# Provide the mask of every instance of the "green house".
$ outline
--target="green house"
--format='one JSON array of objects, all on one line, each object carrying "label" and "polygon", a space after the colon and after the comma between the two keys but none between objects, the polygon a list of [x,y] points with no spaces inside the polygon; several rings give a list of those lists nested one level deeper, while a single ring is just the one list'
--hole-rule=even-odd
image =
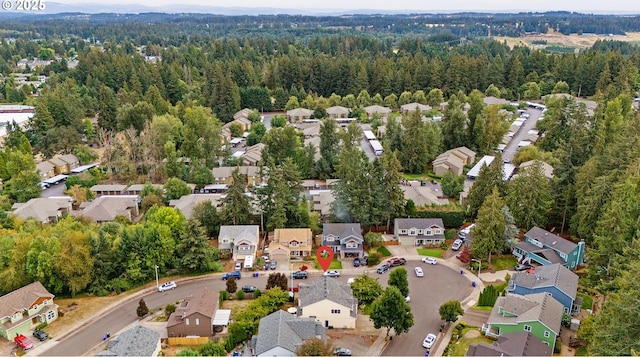
[{"label": "green house", "polygon": [[6,339],[11,340],[18,334],[31,335],[30,331],[40,324],[45,322],[49,323],[56,319],[58,315],[58,307],[53,301],[54,295],[48,292],[40,282],[37,281],[0,297],[0,335]]},{"label": "green house", "polygon": [[513,294],[498,298],[491,313],[487,323],[483,325],[482,330],[489,336],[497,337],[511,333],[526,331],[529,332],[546,344],[553,350],[555,346],[556,337],[559,335],[563,313],[563,305],[546,292],[524,296]]}]

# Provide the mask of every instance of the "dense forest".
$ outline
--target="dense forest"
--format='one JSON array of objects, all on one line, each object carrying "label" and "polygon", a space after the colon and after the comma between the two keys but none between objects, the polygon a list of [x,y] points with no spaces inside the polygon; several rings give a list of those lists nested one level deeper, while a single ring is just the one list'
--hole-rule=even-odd
[{"label": "dense forest", "polygon": [[[418,209],[405,201],[398,187],[403,173],[426,174],[433,159],[445,150],[465,144],[480,154],[491,153],[506,132],[508,114],[515,106],[485,106],[483,96],[494,96],[516,101],[543,100],[548,108],[538,126],[543,139],[518,153],[517,163],[537,158],[554,166],[554,180],[548,181],[536,170],[503,183],[500,158],[483,170],[470,191],[466,208],[454,205],[445,209],[463,211],[469,221],[495,223],[495,227],[550,227],[588,244],[588,267],[583,270],[582,286],[608,296],[601,313],[586,320],[580,336],[589,341],[591,354],[632,354],[640,337],[636,327],[638,286],[629,274],[637,270],[640,224],[640,115],[632,106],[640,81],[640,54],[635,46],[612,41],[597,42],[592,49],[574,53],[557,54],[475,38],[471,27],[454,25],[483,19],[482,15],[462,14],[444,18],[426,16],[411,20],[448,23],[436,32],[419,31],[400,16],[328,18],[298,17],[224,17],[145,14],[127,17],[88,16],[92,22],[72,16],[0,24],[7,34],[0,45],[0,70],[3,76],[2,102],[34,104],[37,112],[27,128],[10,125],[0,156],[0,177],[3,181],[0,245],[0,291],[7,292],[36,279],[57,294],[118,292],[152,279],[156,263],[164,274],[215,271],[220,252],[207,246],[207,237],[215,236],[221,221],[240,224],[264,222],[268,229],[283,227],[318,227],[318,217],[310,214],[300,192],[303,178],[337,178],[333,221],[356,221],[368,225],[387,225],[395,217],[418,215]],[[99,226],[69,217],[45,228],[33,221],[22,222],[6,214],[13,202],[24,202],[40,194],[33,152],[45,158],[72,151],[82,158],[96,158],[85,142],[102,147],[102,168],[74,179],[68,191],[78,203],[91,198],[87,188],[99,181],[164,183],[164,191],[146,187],[141,205],[145,215],[140,223],[116,222]],[[189,221],[165,203],[188,192],[186,181],[201,187],[212,182],[211,167],[237,164],[221,140],[222,127],[242,108],[253,108],[250,141],[263,144],[263,169],[269,172],[268,185],[252,192],[255,203],[245,193],[246,181],[236,172],[221,210],[203,204]],[[412,101],[432,106],[443,122],[424,122],[419,115],[390,114],[386,124],[385,155],[371,163],[357,147],[362,133],[356,124],[337,132],[335,121],[325,119],[327,107],[341,105],[349,108],[352,116],[382,126],[381,117],[367,118],[362,108],[376,103],[395,109]],[[639,19],[554,13],[535,18],[527,14],[494,16],[491,24],[522,22],[517,31],[537,31],[533,23],[587,32],[587,25],[600,26],[611,34],[632,30]],[[287,110],[301,106],[312,110],[322,122],[319,147],[305,144],[294,128],[282,122],[267,131],[258,112]],[[36,97],[33,88],[17,88],[11,75],[20,59],[38,57],[54,60],[49,66],[19,71],[49,76]],[[571,96],[547,97],[551,93],[568,93],[597,101],[597,108],[588,108]],[[67,59],[79,59],[77,66],[69,69]],[[402,30],[392,35],[389,20]],[[326,29],[341,24],[352,30]],[[366,24],[375,30],[354,30]],[[249,208],[259,206],[262,218]],[[517,228],[506,235],[513,241]],[[499,248],[509,247],[500,237]]]}]

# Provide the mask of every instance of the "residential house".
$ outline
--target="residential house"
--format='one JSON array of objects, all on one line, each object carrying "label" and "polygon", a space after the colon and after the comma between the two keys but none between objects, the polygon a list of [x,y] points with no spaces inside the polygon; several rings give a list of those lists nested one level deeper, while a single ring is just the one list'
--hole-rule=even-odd
[{"label": "residential house", "polygon": [[348,118],[350,111],[348,108],[340,106],[333,106],[326,109],[327,116],[330,118],[335,118],[333,119],[340,118]]},{"label": "residential house", "polygon": [[259,240],[259,226],[255,225],[224,225],[220,227],[220,231],[218,239],[218,249],[223,250],[230,250],[234,261],[244,261],[247,256],[255,257]]},{"label": "residential house", "polygon": [[556,263],[549,265],[536,267],[526,271],[516,272],[509,281],[508,292],[524,296],[543,292],[549,294],[563,305],[563,309],[565,313],[570,313],[576,316],[580,311],[583,299],[577,296],[578,280],[578,276],[561,264]]},{"label": "residential house", "polygon": [[204,202],[209,201],[214,207],[219,208],[222,206],[222,194],[190,194],[188,195],[182,196],[178,199],[172,200],[169,201],[169,206],[174,208],[180,210],[186,219],[190,219],[192,216],[194,208],[200,204]]},{"label": "residential house", "polygon": [[231,185],[233,182],[232,175],[236,168],[238,169],[240,173],[246,177],[246,183],[250,186],[263,184],[261,173],[260,175],[260,168],[256,166],[239,166],[235,167],[229,166],[224,166],[222,167],[216,167],[212,169],[212,175],[214,179],[214,184],[222,184]]},{"label": "residential house", "polygon": [[306,120],[310,119],[314,112],[314,111],[309,109],[303,108],[296,108],[286,112],[287,119],[289,123],[301,123],[305,120]]},{"label": "residential house", "polygon": [[314,138],[315,137],[320,137],[320,132],[321,124],[318,120],[317,122],[309,122],[303,123],[296,125],[297,130],[303,133],[304,138],[305,140]]},{"label": "residential house", "polygon": [[383,140],[385,138],[386,134],[386,125],[381,125],[383,126],[378,126],[377,129],[376,135],[379,139]]},{"label": "residential house", "polygon": [[62,197],[34,198],[24,203],[14,203],[12,207],[14,215],[25,220],[32,218],[38,222],[43,224],[54,223],[58,221],[63,215],[68,214],[72,211],[73,198],[64,196]]},{"label": "residential house", "polygon": [[312,317],[326,328],[341,328],[356,329],[356,324],[358,303],[349,284],[330,277],[323,276],[323,277],[299,285],[297,317]]},{"label": "residential house", "polygon": [[405,104],[400,107],[400,111],[402,115],[407,115],[414,112],[419,111],[423,113],[431,110],[432,109],[429,105],[425,105],[420,103],[415,102],[413,103]]},{"label": "residential house", "polygon": [[466,165],[472,164],[475,160],[476,153],[464,146],[449,150],[439,155],[433,162],[433,167],[434,173],[438,176],[443,176],[445,172],[449,171],[455,175],[462,175],[465,164]]},{"label": "residential house", "polygon": [[242,124],[246,124],[247,126],[245,130],[246,131],[248,131],[252,122],[249,120],[249,116],[253,111],[253,110],[246,108],[245,108],[233,114],[233,121],[240,121],[237,123]]},{"label": "residential house", "polygon": [[[553,176],[554,168],[550,165],[545,162],[539,161],[541,165],[542,170],[545,176],[550,179],[553,179],[554,175]],[[537,161],[535,160],[532,160],[521,163],[518,169],[518,174],[519,174],[528,168],[532,166]],[[516,176],[515,174],[514,177]]]},{"label": "residential house", "polygon": [[[134,184],[125,189],[125,190],[123,194],[126,195],[140,195],[147,184]],[[149,183],[153,188],[162,192],[164,188],[163,185],[159,184],[151,184]]]},{"label": "residential house", "polygon": [[67,168],[68,172],[80,166],[80,162],[78,157],[72,154],[64,154],[66,155],[61,155],[59,158],[67,164]]},{"label": "residential house", "polygon": [[445,228],[441,218],[396,218],[394,221],[394,238],[399,241],[401,245],[417,245],[440,246],[445,240],[444,231],[445,233]]},{"label": "residential house", "polygon": [[496,337],[516,332],[530,332],[553,350],[555,345],[556,339],[560,332],[561,323],[563,312],[563,308],[562,304],[546,293],[539,293],[525,296],[513,294],[498,298],[494,306],[488,319],[487,324],[483,324],[482,329],[488,336]]},{"label": "residential house", "polygon": [[99,352],[96,356],[129,356],[152,357],[158,356],[161,352],[161,337],[159,333],[141,325],[138,325],[130,329],[109,340],[104,351]]},{"label": "residential house", "polygon": [[507,105],[511,104],[508,100],[491,96],[487,96],[489,97],[484,97],[483,100],[484,104],[488,106],[491,105]]},{"label": "residential house", "polygon": [[167,322],[167,336],[172,337],[196,336],[207,337],[214,335],[213,324],[219,302],[219,292],[205,288],[195,293],[181,302],[170,316]]},{"label": "residential house", "polygon": [[261,163],[262,157],[262,149],[266,146],[262,142],[247,148],[243,156],[243,166],[257,166]]},{"label": "residential house", "polygon": [[465,357],[496,356],[494,357],[515,356],[552,356],[552,350],[549,345],[545,344],[529,332],[516,332],[499,336],[497,341],[490,345],[484,342],[470,345],[466,353]]},{"label": "residential house", "polygon": [[231,130],[229,129],[230,123],[226,123],[226,124],[222,126],[221,133],[221,135],[223,143],[227,143],[231,141],[233,137],[231,133]]},{"label": "residential house", "polygon": [[403,190],[405,200],[412,200],[417,207],[435,205],[448,205],[449,203],[448,199],[444,198],[442,191],[435,191],[435,187],[429,184],[423,186],[421,182],[417,181],[408,181],[399,187]]},{"label": "residential house", "polygon": [[90,188],[90,191],[96,194],[97,197],[104,196],[117,196],[124,195],[127,185],[116,184],[108,185],[95,185]]},{"label": "residential house", "polygon": [[387,107],[383,107],[378,105],[371,105],[373,106],[368,106],[364,108],[364,109],[370,119],[371,118],[375,115],[380,115],[380,116],[383,120],[386,119],[387,115],[391,113],[391,109]]},{"label": "residential house", "polygon": [[72,212],[72,215],[86,217],[97,223],[113,222],[119,215],[130,221],[135,221],[139,214],[139,210],[138,205],[140,200],[138,196],[107,196],[109,195],[99,197],[92,201],[88,202],[83,202],[80,206],[80,210]]},{"label": "residential house", "polygon": [[55,157],[48,160],[48,162],[52,164],[54,167],[54,171],[56,175],[61,174],[67,174],[69,173],[69,169],[68,164],[59,157]]},{"label": "residential house", "polygon": [[356,257],[363,256],[363,239],[361,227],[359,223],[327,223],[323,225],[322,244],[330,247],[337,256],[339,254],[340,258],[351,257]]},{"label": "residential house", "polygon": [[331,204],[335,201],[335,197],[333,193],[330,189],[326,189],[322,190],[311,190],[310,195],[313,200],[313,206],[312,210],[319,213],[323,222],[329,219],[331,215]]},{"label": "residential house", "polygon": [[41,179],[41,181],[43,181],[50,178],[55,176],[55,166],[51,163],[48,161],[44,161],[37,164],[36,168],[40,175]]},{"label": "residential house", "polygon": [[252,337],[251,345],[253,352],[253,356],[263,357],[276,356],[296,356],[296,350],[308,339],[315,338],[326,340],[325,330],[321,324],[317,322],[312,318],[304,318],[296,317],[282,310],[278,310],[260,319],[258,329],[258,333]]},{"label": "residential house", "polygon": [[525,240],[516,244],[513,250],[513,254],[518,258],[520,262],[527,262],[534,261],[542,265],[547,265],[559,263],[571,270],[575,270],[580,265],[584,264],[585,248],[585,242],[581,241],[577,244],[538,227],[534,227],[525,233]]},{"label": "residential house", "polygon": [[0,297],[0,336],[10,340],[20,334],[27,335],[31,335],[30,330],[43,323],[52,323],[58,316],[58,307],[54,302],[54,295],[48,292],[46,288],[38,281],[32,283]]},{"label": "residential house", "polygon": [[288,261],[290,257],[302,258],[311,254],[312,246],[312,231],[308,228],[283,228],[274,230],[274,239],[270,243],[269,248],[270,258],[271,260]]}]

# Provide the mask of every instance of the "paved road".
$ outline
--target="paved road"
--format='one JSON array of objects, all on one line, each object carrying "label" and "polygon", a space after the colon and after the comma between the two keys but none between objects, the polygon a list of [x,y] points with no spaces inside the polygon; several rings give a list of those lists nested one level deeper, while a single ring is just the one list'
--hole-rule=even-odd
[{"label": "paved road", "polygon": [[[414,314],[414,326],[405,334],[394,337],[382,354],[384,356],[423,356],[426,350],[422,346],[422,341],[428,333],[438,334],[441,321],[438,309],[445,302],[451,300],[457,300],[461,301],[471,294],[473,289],[468,279],[455,270],[440,264],[434,266],[410,260],[405,267],[408,271],[412,313]],[[417,266],[421,266],[425,274],[423,278],[416,277],[413,269]]]},{"label": "paved road", "polygon": [[524,122],[520,128],[515,134],[507,145],[503,152],[503,159],[513,160],[514,157],[519,148],[518,145],[522,140],[529,130],[535,129],[537,121],[542,115],[542,110],[530,108],[528,108],[527,112],[530,116]]}]

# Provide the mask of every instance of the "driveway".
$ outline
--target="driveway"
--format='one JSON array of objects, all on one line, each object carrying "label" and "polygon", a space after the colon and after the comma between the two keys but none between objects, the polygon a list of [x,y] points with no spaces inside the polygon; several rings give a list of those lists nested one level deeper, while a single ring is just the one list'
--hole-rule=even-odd
[{"label": "driveway", "polygon": [[528,131],[536,128],[536,124],[542,115],[542,110],[532,108],[528,108],[526,112],[529,114],[529,118],[527,118],[519,129],[514,135],[511,140],[503,151],[503,159],[507,159],[512,160],[519,149],[518,145],[527,134]]}]

